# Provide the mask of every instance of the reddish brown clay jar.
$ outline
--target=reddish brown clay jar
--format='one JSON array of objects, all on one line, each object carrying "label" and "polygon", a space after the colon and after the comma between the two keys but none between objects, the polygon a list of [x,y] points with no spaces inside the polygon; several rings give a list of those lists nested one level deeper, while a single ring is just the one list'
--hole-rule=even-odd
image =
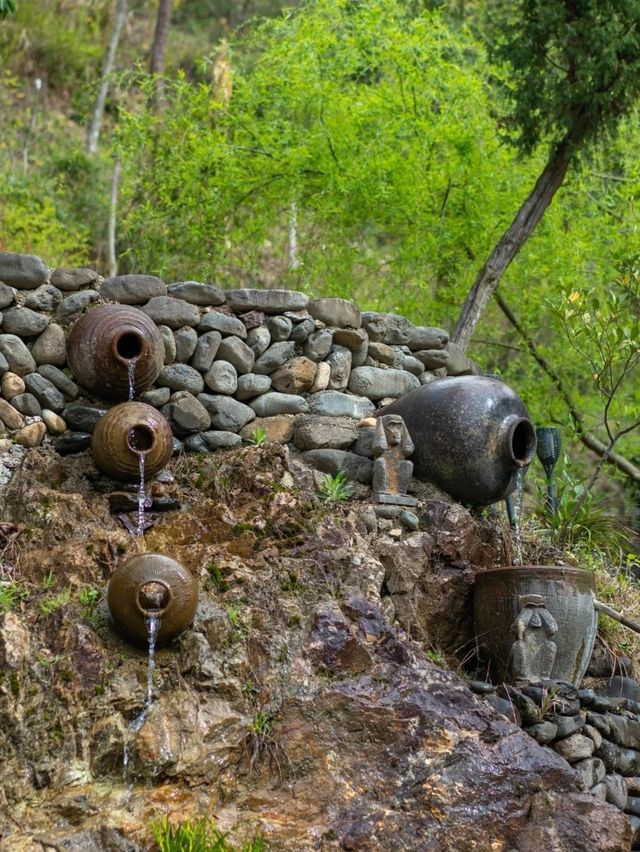
[{"label": "reddish brown clay jar", "polygon": [[129,399],[130,374],[135,394],[147,388],[154,382],[163,366],[164,356],[164,347],[161,335],[155,323],[140,310],[130,305],[99,305],[85,313],[72,327],[68,342],[68,360],[76,379],[83,387],[99,396],[114,399]]},{"label": "reddish brown clay jar", "polygon": [[156,638],[159,643],[169,641],[188,627],[194,618],[198,601],[198,583],[190,571],[168,556],[155,553],[145,553],[128,558],[114,573],[109,583],[107,601],[114,623],[129,640],[139,644],[147,643],[149,633],[148,620],[152,616],[158,618],[160,622]]},{"label": "reddish brown clay jar", "polygon": [[144,455],[144,478],[147,479],[165,467],[171,457],[173,449],[173,437],[171,429],[166,419],[157,409],[144,403],[131,401],[114,406],[99,420],[93,433],[91,447],[95,463],[103,472],[117,479],[128,481],[139,481],[141,468],[141,455]]}]

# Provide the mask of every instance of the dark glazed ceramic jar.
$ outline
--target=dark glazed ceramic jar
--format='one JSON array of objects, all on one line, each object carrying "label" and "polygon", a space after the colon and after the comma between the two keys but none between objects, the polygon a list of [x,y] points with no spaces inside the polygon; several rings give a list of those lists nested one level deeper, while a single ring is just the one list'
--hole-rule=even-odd
[{"label": "dark glazed ceramic jar", "polygon": [[[517,667],[520,648],[523,644],[523,629],[518,630],[519,620],[526,628],[526,611],[545,613],[552,626],[546,631],[545,641],[552,645],[551,669],[546,678],[568,682],[579,686],[590,660],[597,631],[597,613],[594,606],[595,590],[593,573],[582,569],[564,567],[527,565],[495,569],[479,572],[475,579],[474,612],[477,643],[489,661],[492,680],[497,683],[517,680]],[[538,625],[544,631],[545,624],[539,618]]]},{"label": "dark glazed ceramic jar", "polygon": [[476,505],[487,505],[500,500],[515,489],[517,473],[532,461],[536,451],[535,431],[524,404],[514,391],[498,379],[478,376],[461,376],[438,379],[413,391],[381,410],[379,414],[395,413],[402,416],[415,446],[413,459],[415,477],[435,484],[461,502]]},{"label": "dark glazed ceramic jar", "polygon": [[97,306],[86,313],[72,327],[67,345],[69,363],[76,378],[83,387],[102,397],[120,399],[129,399],[129,377],[131,369],[135,394],[145,389],[154,382],[163,366],[164,356],[164,347],[161,335],[155,323],[140,310],[131,306],[114,304]]},{"label": "dark glazed ceramic jar", "polygon": [[173,449],[173,435],[168,422],[158,410],[148,404],[130,401],[116,405],[100,418],[96,426],[92,437],[91,448],[96,465],[105,473],[117,479],[128,481],[140,481],[141,455],[144,454],[144,475],[145,481],[164,467],[171,457]]},{"label": "dark glazed ceramic jar", "polygon": [[116,625],[128,639],[139,644],[146,644],[148,637],[148,620],[152,615],[161,619],[156,641],[166,642],[178,635],[190,625],[194,617],[198,601],[198,582],[191,572],[176,561],[162,554],[146,553],[130,557],[115,571],[109,583],[107,599],[112,617]]}]

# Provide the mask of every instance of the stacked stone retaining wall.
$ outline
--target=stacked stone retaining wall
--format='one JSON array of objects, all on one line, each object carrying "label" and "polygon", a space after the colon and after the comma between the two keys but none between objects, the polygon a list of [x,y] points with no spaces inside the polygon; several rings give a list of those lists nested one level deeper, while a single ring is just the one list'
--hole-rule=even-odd
[{"label": "stacked stone retaining wall", "polygon": [[436,327],[416,326],[400,315],[363,312],[353,302],[337,298],[310,299],[305,293],[290,290],[222,289],[216,285],[190,281],[169,284],[152,275],[127,275],[103,279],[92,268],[50,269],[40,257],[0,252],[0,429],[25,446],[37,445],[50,433],[60,453],[78,451],[89,447],[91,432],[107,405],[81,388],[67,366],[67,341],[70,328],[79,317],[98,303],[119,303],[138,307],[157,324],[165,344],[164,366],[154,385],[136,397],[160,409],[171,425],[178,446],[193,452],[206,452],[234,446],[261,433],[270,441],[294,444],[313,466],[331,474],[343,469],[349,479],[367,483],[371,477],[371,428],[357,429],[357,424],[385,403],[440,376],[473,372],[473,365],[450,340],[446,331]]}]

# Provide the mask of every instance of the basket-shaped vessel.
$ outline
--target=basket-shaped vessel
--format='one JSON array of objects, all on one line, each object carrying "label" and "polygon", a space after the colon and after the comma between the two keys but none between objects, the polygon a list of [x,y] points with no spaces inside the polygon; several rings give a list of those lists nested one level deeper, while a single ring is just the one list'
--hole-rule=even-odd
[{"label": "basket-shaped vessel", "polygon": [[489,661],[491,677],[494,682],[553,680],[566,682],[579,686],[590,660],[597,629],[594,576],[590,571],[562,566],[525,565],[488,570],[476,574],[474,607],[476,639],[480,649]]},{"label": "basket-shaped vessel", "polygon": [[155,323],[139,309],[126,305],[109,304],[97,306],[81,316],[71,329],[67,346],[69,364],[78,382],[85,388],[98,396],[113,399],[129,399],[130,383],[136,394],[147,388],[154,382],[163,366],[164,358],[164,347],[161,335]]},{"label": "basket-shaped vessel", "polygon": [[96,465],[105,473],[117,479],[128,481],[139,481],[141,470],[141,455],[144,455],[144,478],[147,479],[165,467],[171,457],[173,449],[173,435],[167,419],[155,408],[145,403],[131,401],[114,406],[101,417],[96,426],[92,437],[91,448]]},{"label": "basket-shaped vessel", "polygon": [[153,616],[161,619],[156,642],[166,642],[177,636],[191,624],[196,611],[198,600],[198,582],[189,570],[170,557],[155,553],[145,553],[128,558],[114,573],[109,583],[107,601],[114,623],[127,638],[136,644],[146,644],[148,640],[148,619]]}]

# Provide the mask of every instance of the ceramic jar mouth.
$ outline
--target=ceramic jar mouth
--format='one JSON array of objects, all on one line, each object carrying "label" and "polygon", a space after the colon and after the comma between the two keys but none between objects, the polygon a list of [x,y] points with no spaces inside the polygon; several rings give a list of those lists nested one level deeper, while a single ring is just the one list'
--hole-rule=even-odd
[{"label": "ceramic jar mouth", "polygon": [[148,352],[148,343],[144,335],[133,328],[125,328],[113,337],[111,348],[113,356],[117,361],[127,366],[135,363],[144,355]]},{"label": "ceramic jar mouth", "polygon": [[142,455],[147,453],[153,448],[156,441],[156,437],[153,429],[146,424],[140,423],[132,426],[127,433],[126,443],[129,450],[137,455]]},{"label": "ceramic jar mouth", "polygon": [[524,467],[531,463],[536,453],[537,442],[535,430],[531,421],[526,418],[514,416],[514,417],[508,428],[507,435],[507,445],[510,456],[515,465],[519,467]]},{"label": "ceramic jar mouth", "polygon": [[173,593],[171,588],[168,583],[160,579],[148,579],[139,585],[135,597],[135,604],[137,609],[145,618],[160,617],[165,614],[171,605],[173,598]]}]

